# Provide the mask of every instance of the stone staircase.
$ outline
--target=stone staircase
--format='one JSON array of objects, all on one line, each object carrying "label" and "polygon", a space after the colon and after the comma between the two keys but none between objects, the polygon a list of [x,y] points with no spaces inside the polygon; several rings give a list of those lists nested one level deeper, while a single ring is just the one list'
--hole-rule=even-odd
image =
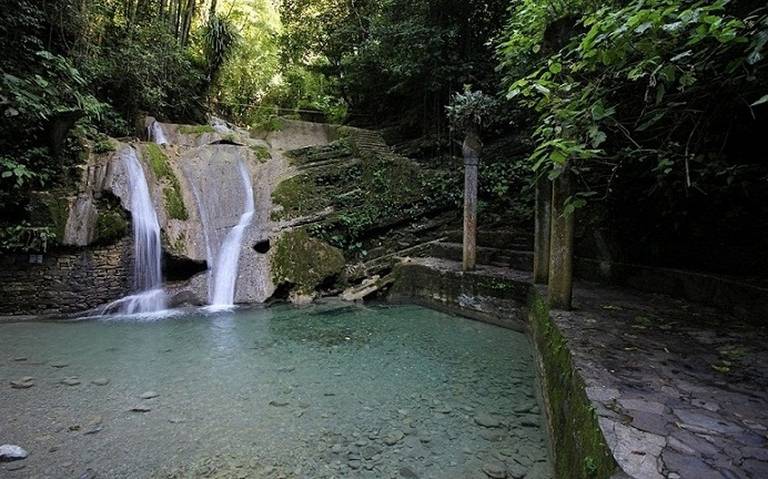
[{"label": "stone staircase", "polygon": [[[511,269],[528,272],[533,270],[533,238],[531,234],[506,230],[489,230],[479,232],[477,239],[478,246],[477,251],[477,264],[482,265]],[[446,233],[444,240],[433,243],[423,254],[426,256],[461,262],[463,257],[462,230],[453,230]]]},{"label": "stone staircase", "polygon": [[353,146],[358,152],[379,155],[383,155],[394,154],[391,149],[386,143],[381,133],[377,131],[348,127],[344,127],[340,133],[350,139]]}]

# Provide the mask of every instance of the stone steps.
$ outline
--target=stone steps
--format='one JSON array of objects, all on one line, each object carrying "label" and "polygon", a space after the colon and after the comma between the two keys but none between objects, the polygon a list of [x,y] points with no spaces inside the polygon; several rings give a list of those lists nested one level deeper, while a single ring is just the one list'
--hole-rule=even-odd
[{"label": "stone steps", "polygon": [[[533,251],[510,249],[504,249],[481,246],[477,248],[477,263],[481,265],[486,265],[505,268],[509,268],[521,271],[532,271],[533,267]],[[439,242],[433,243],[426,253],[431,257],[440,258],[452,261],[462,261],[463,255],[463,244],[447,241]]]},{"label": "stone steps", "polygon": [[[477,236],[477,242],[478,246],[502,249],[521,250],[533,250],[533,235],[526,232],[503,230],[486,230],[488,231],[479,230]],[[446,234],[448,242],[462,243],[463,239],[463,230],[450,230]]]}]

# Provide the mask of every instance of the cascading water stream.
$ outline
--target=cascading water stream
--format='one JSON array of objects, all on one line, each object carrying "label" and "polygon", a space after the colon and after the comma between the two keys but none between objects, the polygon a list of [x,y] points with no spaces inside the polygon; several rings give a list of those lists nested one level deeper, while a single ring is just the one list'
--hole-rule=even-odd
[{"label": "cascading water stream", "polygon": [[245,229],[249,226],[254,215],[255,209],[252,185],[250,175],[242,159],[238,164],[239,173],[243,183],[245,199],[245,209],[238,222],[227,234],[212,264],[212,270],[213,280],[212,284],[211,307],[215,309],[224,309],[234,306],[235,287],[238,274],[238,265],[242,240]]},{"label": "cascading water stream", "polygon": [[159,145],[164,145],[168,144],[168,142],[164,132],[159,122],[153,121],[149,128],[149,132],[148,133],[149,139]]},{"label": "cascading water stream", "polygon": [[134,246],[133,269],[133,286],[136,293],[114,302],[104,308],[105,312],[117,311],[122,314],[150,313],[164,310],[166,306],[166,296],[162,288],[160,227],[150,194],[145,174],[133,147],[128,147],[120,152],[120,157],[128,177]]}]

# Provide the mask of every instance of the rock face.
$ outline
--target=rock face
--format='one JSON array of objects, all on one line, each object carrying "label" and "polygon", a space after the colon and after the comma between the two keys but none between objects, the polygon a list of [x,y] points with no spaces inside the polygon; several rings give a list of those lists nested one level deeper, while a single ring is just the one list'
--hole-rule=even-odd
[{"label": "rock face", "polygon": [[[55,227],[58,241],[67,248],[53,248],[40,258],[24,254],[0,256],[0,279],[7,294],[0,298],[0,315],[36,314],[63,315],[91,309],[124,296],[131,292],[130,188],[119,154],[124,148],[134,148],[147,178],[162,233],[166,278],[174,282],[168,292],[182,304],[206,304],[208,300],[208,278],[205,269],[227,231],[236,223],[243,210],[242,184],[237,168],[238,162],[245,163],[253,186],[255,212],[250,225],[244,232],[241,246],[235,303],[262,303],[276,291],[272,280],[269,242],[281,234],[270,219],[273,189],[288,165],[283,155],[286,150],[329,142],[330,126],[285,120],[283,130],[256,134],[214,118],[210,125],[180,125],[155,123],[168,142],[162,145],[143,142],[124,143],[111,139],[109,151],[89,154],[75,191],[39,193],[36,204]],[[147,125],[152,125],[155,119],[147,118]]]}]

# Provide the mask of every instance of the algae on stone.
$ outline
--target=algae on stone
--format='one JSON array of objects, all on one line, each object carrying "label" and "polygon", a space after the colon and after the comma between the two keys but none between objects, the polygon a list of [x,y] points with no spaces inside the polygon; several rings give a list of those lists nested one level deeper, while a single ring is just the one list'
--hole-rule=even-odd
[{"label": "algae on stone", "polygon": [[145,150],[147,153],[148,161],[156,178],[163,183],[163,193],[165,201],[166,210],[170,218],[180,220],[187,220],[189,216],[183,200],[181,186],[178,178],[171,167],[167,156],[156,143],[147,143]]},{"label": "algae on stone", "polygon": [[351,129],[338,132],[343,139],[324,146],[302,148],[288,153],[291,163],[299,169],[299,174],[282,182],[273,194],[274,203],[283,208],[273,214],[273,219],[292,219],[319,213],[331,206],[334,211],[311,229],[313,235],[345,251],[347,255],[363,258],[379,239],[377,235],[406,222],[411,223],[419,219],[453,209],[461,195],[460,174],[434,170],[420,166],[407,158],[392,153],[375,133]]},{"label": "algae on stone", "polygon": [[262,163],[267,161],[272,158],[269,148],[263,145],[251,145],[250,148],[254,153],[257,160]]},{"label": "algae on stone", "polygon": [[183,125],[178,128],[178,132],[181,134],[196,135],[201,135],[207,133],[215,133],[216,130],[210,125]]},{"label": "algae on stone", "polygon": [[271,260],[273,280],[276,285],[292,285],[295,292],[302,294],[309,294],[313,292],[320,286],[339,277],[343,272],[345,265],[345,260],[341,251],[320,240],[313,238],[303,229],[297,229],[285,233],[277,240]]},{"label": "algae on stone", "polygon": [[94,243],[101,244],[111,244],[124,237],[128,230],[128,222],[126,218],[125,213],[122,209],[108,203],[102,202],[98,210],[94,234]]},{"label": "algae on stone", "polygon": [[273,213],[273,220],[289,219],[302,216],[319,210],[328,205],[328,202],[317,194],[317,189],[312,179],[302,174],[301,174],[282,181],[273,192],[272,196],[274,203],[283,207],[282,211]]},{"label": "algae on stone", "polygon": [[540,377],[549,413],[548,417],[550,432],[555,458],[555,477],[574,479],[606,479],[612,476],[618,468],[599,426],[597,414],[586,394],[584,383],[575,370],[565,338],[553,322],[544,298],[536,290],[532,290],[529,300],[529,325],[533,340],[540,357]]}]

